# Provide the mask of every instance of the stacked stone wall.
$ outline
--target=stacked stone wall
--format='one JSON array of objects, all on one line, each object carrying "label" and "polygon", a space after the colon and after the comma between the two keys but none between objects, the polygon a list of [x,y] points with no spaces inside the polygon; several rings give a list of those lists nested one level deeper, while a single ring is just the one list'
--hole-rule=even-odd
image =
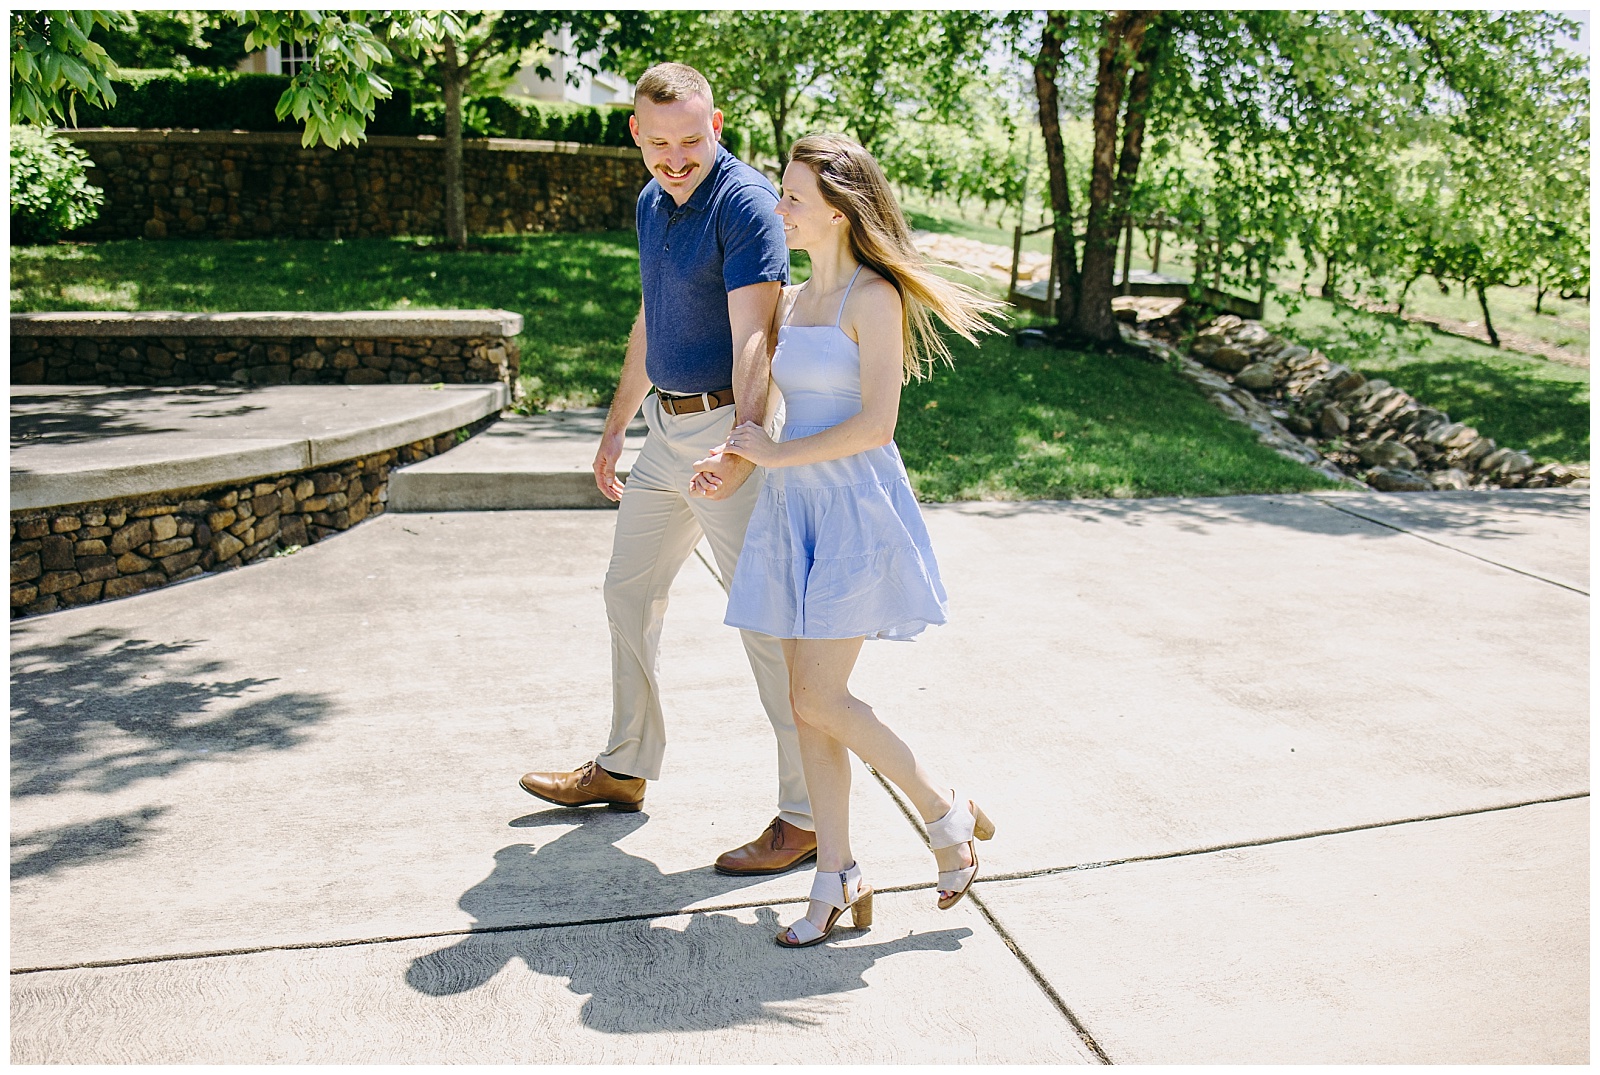
[{"label": "stacked stone wall", "polygon": [[[68,237],[83,240],[194,238],[342,238],[445,234],[443,141],[426,137],[373,137],[355,148],[301,147],[297,135],[281,133],[83,130],[62,132],[91,156],[90,182],[106,191],[99,217]],[[473,233],[576,232],[633,228],[635,201],[648,176],[636,152],[612,148],[507,140],[468,140],[462,155],[468,230]]]},{"label": "stacked stone wall", "polygon": [[14,334],[11,339],[11,383],[18,385],[244,385],[319,384],[514,383],[519,366],[519,349],[513,337],[410,337],[368,338],[298,336],[194,337],[79,335],[39,336]]},{"label": "stacked stone wall", "polygon": [[1385,492],[1558,487],[1588,488],[1589,464],[1539,463],[1530,453],[1506,447],[1384,380],[1369,378],[1312,350],[1276,336],[1258,322],[1227,314],[1208,322],[1191,340],[1188,355],[1161,337],[1182,338],[1179,321],[1123,327],[1123,339],[1175,364],[1179,374],[1199,388],[1225,415],[1254,429],[1263,444],[1334,479]]},{"label": "stacked stone wall", "polygon": [[494,421],[493,414],[463,429],[334,465],[252,481],[83,504],[14,511],[10,519],[12,619],[130,595],[215,572],[228,570],[321,541],[385,511],[391,468],[438,455]]}]

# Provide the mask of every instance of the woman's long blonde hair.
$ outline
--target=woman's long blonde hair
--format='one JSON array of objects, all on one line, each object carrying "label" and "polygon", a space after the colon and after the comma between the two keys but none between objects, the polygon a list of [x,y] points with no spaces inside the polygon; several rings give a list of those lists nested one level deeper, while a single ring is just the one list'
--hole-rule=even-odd
[{"label": "woman's long blonde hair", "polygon": [[951,363],[950,350],[932,322],[935,315],[965,340],[975,344],[979,333],[1001,331],[985,318],[1004,314],[1007,304],[963,284],[947,280],[931,270],[929,261],[914,247],[908,227],[881,167],[864,147],[844,135],[824,133],[803,137],[793,145],[790,160],[807,166],[815,175],[824,201],[848,220],[851,251],[857,261],[874,269],[896,288],[903,305],[904,380],[928,377],[937,362]]}]

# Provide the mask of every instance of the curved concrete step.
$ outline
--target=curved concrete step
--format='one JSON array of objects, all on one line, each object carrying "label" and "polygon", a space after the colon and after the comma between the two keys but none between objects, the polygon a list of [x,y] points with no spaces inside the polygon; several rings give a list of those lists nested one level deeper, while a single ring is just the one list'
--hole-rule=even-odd
[{"label": "curved concrete step", "polygon": [[229,387],[207,386],[176,387],[14,386],[11,398],[11,510],[26,510],[217,485],[304,470],[380,452],[454,430],[495,413],[510,402],[506,385],[497,384]]},{"label": "curved concrete step", "polygon": [[[605,408],[589,408],[504,418],[457,449],[393,472],[387,508],[399,512],[467,511],[616,507],[597,490],[591,466],[606,416]],[[625,479],[637,455],[646,431],[643,420],[636,418],[629,428],[617,474]]]}]

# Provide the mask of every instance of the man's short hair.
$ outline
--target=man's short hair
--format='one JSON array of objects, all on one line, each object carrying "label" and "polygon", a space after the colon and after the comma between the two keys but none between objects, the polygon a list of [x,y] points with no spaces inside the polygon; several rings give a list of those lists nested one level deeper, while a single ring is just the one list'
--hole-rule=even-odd
[{"label": "man's short hair", "polygon": [[711,87],[708,81],[699,71],[685,64],[673,62],[665,62],[653,66],[644,72],[637,81],[634,98],[636,103],[642,98],[647,98],[656,104],[701,97],[714,109],[714,103]]}]

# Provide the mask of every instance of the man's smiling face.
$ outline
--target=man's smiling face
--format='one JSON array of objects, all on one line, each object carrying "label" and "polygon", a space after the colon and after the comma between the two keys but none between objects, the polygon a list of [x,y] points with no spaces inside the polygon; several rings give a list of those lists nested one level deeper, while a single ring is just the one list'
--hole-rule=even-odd
[{"label": "man's smiling face", "polygon": [[702,96],[661,103],[640,97],[635,103],[635,112],[628,122],[635,141],[641,149],[646,166],[665,191],[680,205],[687,201],[715,162],[723,118]]}]

